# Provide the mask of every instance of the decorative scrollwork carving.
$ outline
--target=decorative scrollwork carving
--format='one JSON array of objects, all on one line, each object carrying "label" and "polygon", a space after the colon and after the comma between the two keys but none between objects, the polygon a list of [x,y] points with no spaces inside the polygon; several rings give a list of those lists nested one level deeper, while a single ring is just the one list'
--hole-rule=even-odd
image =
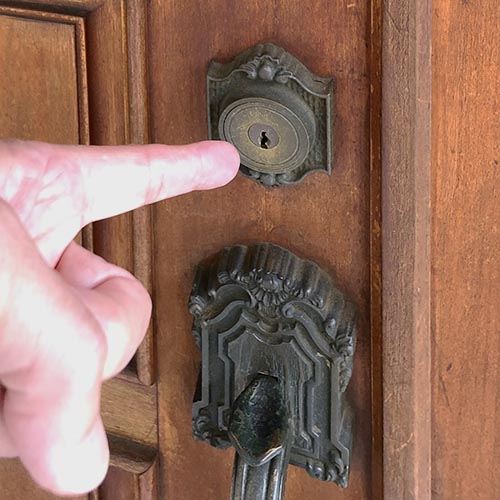
[{"label": "decorative scrollwork carving", "polygon": [[343,460],[340,452],[337,448],[333,448],[328,454],[328,461],[324,462],[313,459],[308,460],[306,464],[306,469],[313,478],[325,481],[335,482],[340,486],[344,488],[347,487],[348,479],[348,466]]},{"label": "decorative scrollwork carving", "polygon": [[229,439],[226,432],[222,431],[213,422],[209,410],[203,407],[193,418],[193,436],[199,440],[204,441],[217,448],[227,448],[229,445]]},{"label": "decorative scrollwork carving", "polygon": [[[346,486],[348,477],[350,413],[342,395],[351,377],[356,330],[356,309],[335,286],[329,275],[313,262],[303,259],[276,245],[262,243],[257,245],[226,248],[213,260],[200,267],[196,277],[190,302],[190,310],[193,315],[193,333],[202,353],[203,362],[208,364],[202,371],[201,384],[193,406],[193,432],[197,438],[219,447],[227,446],[227,417],[236,398],[257,374],[269,375],[281,381],[288,392],[295,432],[290,462],[306,468],[313,477]],[[331,413],[332,407],[339,409]]]},{"label": "decorative scrollwork carving", "polygon": [[332,339],[332,344],[340,357],[339,364],[339,373],[340,389],[343,393],[346,389],[352,374],[353,357],[355,348],[355,338],[352,326],[352,322],[344,322],[342,329],[337,329],[337,323],[335,318],[329,318],[325,323],[325,331]]},{"label": "decorative scrollwork carving", "polygon": [[[255,46],[243,52],[227,63],[211,62],[207,75],[209,132],[209,138],[228,140],[240,150],[241,163],[240,170],[243,175],[269,188],[282,187],[295,184],[311,173],[318,171],[330,174],[333,161],[333,142],[335,106],[335,81],[331,78],[325,78],[311,72],[297,59],[282,48],[271,43],[263,43]],[[254,141],[255,150],[247,140],[247,134],[238,135],[235,130],[263,124],[272,128],[279,140],[272,155],[265,155]],[[252,123],[245,121],[244,100],[251,106],[251,112],[256,121]]]}]

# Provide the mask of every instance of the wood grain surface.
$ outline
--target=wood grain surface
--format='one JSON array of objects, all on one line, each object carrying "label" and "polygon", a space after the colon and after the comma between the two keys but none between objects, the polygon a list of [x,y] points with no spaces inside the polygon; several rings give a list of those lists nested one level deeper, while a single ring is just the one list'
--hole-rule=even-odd
[{"label": "wood grain surface", "polygon": [[272,41],[286,48],[316,73],[337,78],[336,158],[332,176],[312,175],[296,186],[270,191],[240,176],[228,186],[214,192],[198,193],[161,203],[154,207],[154,257],[155,263],[154,294],[158,366],[159,429],[162,457],[162,494],[165,498],[179,500],[208,500],[229,498],[232,451],[219,451],[192,439],[190,411],[199,364],[198,353],[191,335],[191,322],[187,304],[196,264],[227,245],[265,241],[278,243],[305,257],[313,259],[334,276],[339,286],[354,298],[360,308],[361,322],[353,378],[348,393],[357,417],[350,485],[344,492],[334,485],[310,479],[305,471],[291,466],[287,482],[286,500],[302,499],[371,498],[371,426],[369,294],[370,223],[369,210],[370,185],[368,123],[369,76],[368,72],[369,4],[360,2],[301,1],[295,0],[277,1],[272,4],[258,0],[239,3],[237,9],[232,1],[184,1],[181,9],[175,1],[156,1],[149,3],[149,53],[151,128],[152,142],[183,143],[207,138],[205,81],[207,66],[212,58],[224,62],[259,41]]},{"label": "wood grain surface", "polygon": [[[321,264],[359,306],[361,321],[354,373],[348,393],[356,414],[351,483],[347,491],[309,478],[303,470],[290,468],[285,499],[500,499],[499,447],[500,307],[500,93],[498,73],[500,62],[500,11],[495,0],[433,0],[406,0],[347,1],[251,0],[235,4],[229,0],[185,1],[161,0],[14,0],[0,3],[0,135],[68,143],[119,144],[133,142],[185,143],[206,138],[205,75],[209,59],[224,61],[257,42],[270,41],[283,46],[318,74],[337,78],[337,108],[335,164],[331,178],[315,173],[296,186],[269,191],[240,176],[226,188],[182,197],[94,225],[83,234],[84,243],[108,259],[136,273],[154,295],[154,318],[148,337],[126,374],[104,387],[103,411],[116,455],[105,484],[87,500],[208,500],[229,498],[232,451],[217,451],[191,438],[191,403],[199,365],[187,305],[195,264],[229,244],[272,241]],[[47,500],[55,498],[35,486],[16,460],[0,461],[0,499]]]},{"label": "wood grain surface", "polygon": [[88,500],[165,500],[162,498],[158,497],[158,485],[159,481],[158,472],[158,464],[156,461],[144,474],[138,475],[131,474],[121,468],[115,467],[111,467],[105,482],[98,491],[93,493]]},{"label": "wood grain surface", "polygon": [[383,323],[382,306],[383,300],[382,277],[382,135],[382,49],[383,7],[382,0],[373,0],[371,4],[370,21],[369,60],[370,86],[369,113],[369,129],[370,187],[370,326],[371,348],[371,397],[372,419],[371,427],[372,437],[371,469],[372,473],[371,489],[372,499],[382,499],[384,494],[383,425],[383,404],[384,399],[383,384]]},{"label": "wood grain surface", "polygon": [[156,391],[154,387],[146,386],[116,378],[107,382],[103,385],[102,394],[101,412],[107,431],[118,436],[127,437],[139,443],[155,447],[157,442],[156,415]]},{"label": "wood grain surface", "polygon": [[24,7],[29,10],[35,8],[43,11],[59,13],[69,13],[83,17],[89,13],[99,8],[107,0],[2,0],[1,3],[7,5],[14,5],[17,7]]},{"label": "wood grain surface", "polygon": [[73,19],[66,16],[47,15],[43,13],[33,12],[29,18],[18,15],[23,11],[0,6],[0,113],[1,136],[25,139],[36,137],[42,140],[63,143],[78,143],[80,130],[77,104],[79,91],[76,60],[76,34]]},{"label": "wood grain surface", "polygon": [[434,3],[433,24],[433,130],[432,180],[433,330],[432,360],[433,380],[433,442],[432,455],[433,473],[432,498],[437,500],[460,499],[490,500],[500,498],[500,382],[500,40],[500,10],[497,1],[446,1]]},{"label": "wood grain surface", "polygon": [[383,2],[382,83],[382,233],[383,347],[383,431],[384,499],[429,500],[431,485],[431,368],[430,279],[431,267],[430,244],[430,215],[431,75],[431,2],[427,0],[387,0]]}]

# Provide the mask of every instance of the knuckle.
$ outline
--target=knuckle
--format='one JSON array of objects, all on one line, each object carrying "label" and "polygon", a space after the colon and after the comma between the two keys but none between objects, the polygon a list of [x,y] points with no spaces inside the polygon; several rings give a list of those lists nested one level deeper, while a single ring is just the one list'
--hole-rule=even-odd
[{"label": "knuckle", "polygon": [[79,389],[87,390],[95,385],[101,378],[104,365],[107,353],[107,344],[105,336],[101,329],[97,327],[82,328],[78,335],[73,335],[67,344],[65,351],[65,369],[73,385],[79,385]]},{"label": "knuckle", "polygon": [[[129,298],[126,304],[117,306],[117,311],[116,316],[123,327],[129,331],[128,336],[139,341],[141,340],[147,328],[151,316],[152,306],[152,300],[149,293],[143,284],[132,275],[127,281],[127,287]],[[134,307],[129,307],[131,303]]]},{"label": "knuckle", "polygon": [[137,303],[139,306],[137,309],[138,335],[138,343],[142,340],[146,332],[150,322],[152,310],[152,300],[150,295],[144,286],[139,283],[137,289]]}]

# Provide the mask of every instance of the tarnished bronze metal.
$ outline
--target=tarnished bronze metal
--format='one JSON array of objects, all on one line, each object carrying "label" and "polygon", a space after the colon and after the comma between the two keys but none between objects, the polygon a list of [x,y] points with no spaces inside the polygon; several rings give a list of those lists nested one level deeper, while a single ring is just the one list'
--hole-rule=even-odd
[{"label": "tarnished bronze metal", "polygon": [[254,380],[245,388],[235,401],[232,408],[228,430],[228,434],[232,443],[245,462],[254,467],[260,466],[279,454],[287,441],[290,428],[290,417],[286,400],[286,392],[280,381],[274,377],[258,374]]},{"label": "tarnished bronze metal", "polygon": [[267,43],[258,45],[246,51],[227,64],[211,62],[207,76],[208,99],[209,135],[211,139],[222,139],[231,142],[240,152],[242,173],[268,187],[282,186],[295,183],[314,170],[330,173],[332,160],[334,108],[334,79],[322,78],[312,73],[294,57],[276,45]]},{"label": "tarnished bronze metal", "polygon": [[190,300],[190,310],[194,318],[193,333],[202,354],[202,364],[199,382],[193,405],[193,433],[195,437],[223,449],[232,444],[237,450],[233,475],[232,500],[281,500],[288,464],[304,467],[315,478],[347,486],[352,432],[352,413],[343,395],[351,375],[356,333],[356,308],[335,286],[329,275],[313,262],[298,257],[285,249],[269,243],[260,244],[227,248],[199,267]]}]

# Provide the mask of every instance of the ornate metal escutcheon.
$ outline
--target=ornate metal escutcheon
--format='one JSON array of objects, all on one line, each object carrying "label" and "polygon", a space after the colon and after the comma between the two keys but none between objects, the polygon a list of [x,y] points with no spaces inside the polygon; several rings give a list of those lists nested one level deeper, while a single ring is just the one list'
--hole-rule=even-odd
[{"label": "ornate metal escutcheon", "polygon": [[284,186],[298,182],[307,174],[316,170],[330,173],[332,161],[334,109],[334,79],[319,77],[308,70],[301,62],[281,48],[270,43],[258,45],[244,52],[226,65],[212,61],[208,69],[207,86],[209,133],[210,139],[221,139],[229,141],[239,150],[241,158],[240,170],[243,174],[268,187]]},{"label": "ornate metal escutcheon", "polygon": [[334,482],[345,488],[348,482],[351,441],[352,414],[345,398],[345,391],[351,376],[356,334],[356,308],[335,286],[329,275],[313,262],[299,258],[288,250],[269,243],[261,243],[250,246],[237,246],[223,249],[216,257],[200,265],[194,283],[189,306],[193,318],[193,334],[202,356],[202,366],[193,405],[193,434],[198,439],[220,448],[232,445],[237,449],[233,474],[232,498],[240,500],[278,500],[282,498],[288,464],[304,467],[313,478]]}]

